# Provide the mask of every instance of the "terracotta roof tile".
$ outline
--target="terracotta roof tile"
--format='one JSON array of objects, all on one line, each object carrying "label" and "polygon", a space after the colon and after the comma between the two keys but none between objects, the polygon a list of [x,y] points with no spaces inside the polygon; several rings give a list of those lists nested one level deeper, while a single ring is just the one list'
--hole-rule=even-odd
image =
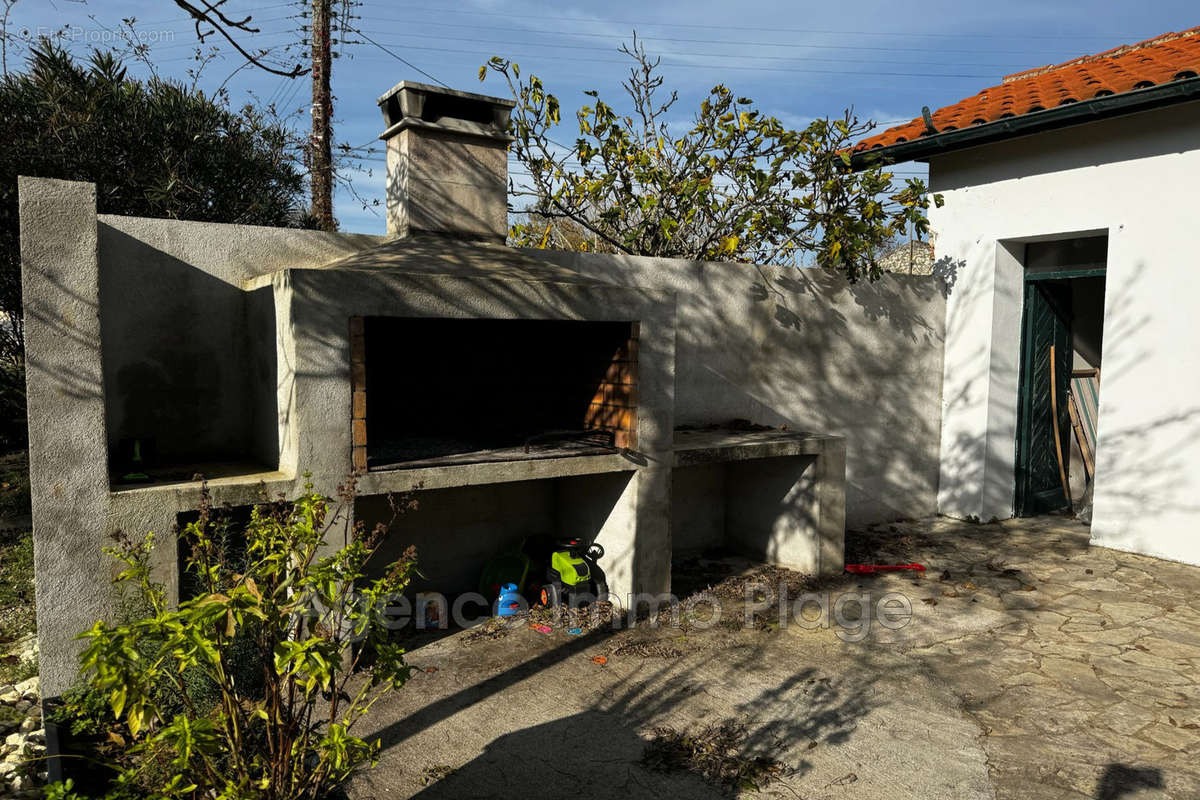
[{"label": "terracotta roof tile", "polygon": [[[1038,67],[1003,77],[1001,84],[933,112],[932,121],[937,132],[960,129],[1098,97],[1118,94],[1200,75],[1200,25],[1184,31],[1169,33],[1136,44],[1120,46],[1098,54],[1083,56],[1060,64]],[[922,118],[918,116],[910,122],[890,128],[858,143],[852,150],[859,152],[914,140],[930,135]]]}]

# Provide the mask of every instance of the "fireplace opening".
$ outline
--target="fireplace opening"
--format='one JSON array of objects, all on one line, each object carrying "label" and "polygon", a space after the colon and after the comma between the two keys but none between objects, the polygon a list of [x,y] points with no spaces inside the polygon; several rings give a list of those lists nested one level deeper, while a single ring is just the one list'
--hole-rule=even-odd
[{"label": "fireplace opening", "polygon": [[516,320],[369,317],[350,319],[354,392],[352,415],[355,468],[372,470],[602,454],[636,447],[637,391],[637,323],[552,320]]}]

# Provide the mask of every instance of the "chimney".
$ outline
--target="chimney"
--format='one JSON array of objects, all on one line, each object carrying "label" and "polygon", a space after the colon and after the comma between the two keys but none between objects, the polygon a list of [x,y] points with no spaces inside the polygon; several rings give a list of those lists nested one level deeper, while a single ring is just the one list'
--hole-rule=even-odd
[{"label": "chimney", "polygon": [[388,236],[405,236],[422,231],[503,242],[507,233],[507,148],[512,139],[507,132],[514,101],[423,84],[404,80],[378,99],[386,127],[380,138],[386,142],[387,164],[386,200]]}]

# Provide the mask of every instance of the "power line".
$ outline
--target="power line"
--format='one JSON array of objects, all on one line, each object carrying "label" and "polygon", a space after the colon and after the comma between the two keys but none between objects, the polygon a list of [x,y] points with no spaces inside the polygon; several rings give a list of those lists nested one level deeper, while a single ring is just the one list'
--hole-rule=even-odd
[{"label": "power line", "polygon": [[[164,25],[183,22],[193,23],[194,18],[190,16],[186,16],[163,20],[148,21],[136,20],[143,25]],[[256,12],[295,5],[295,0],[290,1],[292,2],[287,2],[258,7],[255,11]],[[251,20],[255,23],[268,20]]]},{"label": "power line", "polygon": [[[780,61],[820,61],[840,63],[872,64],[879,62],[827,57],[809,56],[752,55],[737,53],[711,53],[669,52],[664,55],[673,56],[730,58],[743,58]],[[495,39],[437,36],[437,41],[454,41],[491,44],[499,48],[510,46],[532,46],[542,48],[569,49],[575,51],[583,50],[613,53],[619,51],[611,47],[593,47],[574,44],[548,44],[537,42],[505,42],[499,45]],[[995,67],[1007,69],[1020,68],[1024,65],[1016,64],[975,63],[972,67]],[[917,64],[933,66],[954,66],[945,62],[934,62],[906,61],[905,64]],[[426,39],[431,38],[420,34],[392,34]]]},{"label": "power line", "polygon": [[[694,28],[701,29],[750,31],[780,33],[798,33],[828,35],[851,35],[963,39],[972,38],[1006,39],[1011,38],[1055,40],[1076,39],[1114,39],[1126,34],[1066,34],[1062,35],[1021,33],[1012,35],[996,34],[932,33],[896,31],[857,31],[792,28],[775,26],[767,27],[735,26],[671,22],[625,21],[584,17],[568,17],[556,16],[555,19],[562,21],[645,27]],[[454,14],[472,16],[501,16],[507,18],[522,18],[545,19],[544,15],[459,10],[416,6],[398,6],[392,8],[440,14]]]},{"label": "power line", "polygon": [[[869,77],[906,77],[968,79],[995,79],[995,74],[951,73],[922,73],[809,69],[799,69],[763,66],[744,66],[693,62],[685,63],[662,60],[662,66],[673,67],[705,68],[814,74],[857,75]],[[475,50],[408,45],[404,45],[407,49],[473,55],[478,58],[486,59],[490,57]],[[608,59],[582,58],[572,58],[571,62],[580,62],[627,65],[627,62]],[[368,39],[371,43],[415,69],[419,69],[372,40]],[[509,55],[523,58],[528,57],[536,58],[542,55],[534,53],[514,53]]]},{"label": "power line", "polygon": [[345,28],[363,37],[363,39],[385,53],[421,74],[446,88],[451,88],[449,85],[414,64],[376,41],[369,36],[358,29],[350,26],[348,23],[344,23]]},{"label": "power line", "polygon": [[[718,44],[736,46],[765,47],[784,47],[796,49],[860,50],[890,52],[910,52],[929,53],[929,47],[884,47],[864,45],[819,44],[780,42],[743,41],[720,39],[701,39],[638,35],[639,40],[682,43]],[[611,33],[599,33],[533,28],[497,27],[421,20],[421,26],[448,27],[458,29],[467,28],[492,32],[537,33],[562,36],[614,39],[618,38]],[[1043,57],[1054,57],[1039,50],[1000,50],[950,49],[938,47],[937,53],[959,54],[1014,55],[1037,55]],[[411,19],[387,17],[367,16],[363,18],[376,22],[412,23]]]}]

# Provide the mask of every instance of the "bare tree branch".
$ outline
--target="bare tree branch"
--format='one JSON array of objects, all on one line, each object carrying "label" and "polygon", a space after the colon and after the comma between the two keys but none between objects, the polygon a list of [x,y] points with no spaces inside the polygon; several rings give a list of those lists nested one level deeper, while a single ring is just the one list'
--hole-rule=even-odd
[{"label": "bare tree branch", "polygon": [[[250,34],[257,33],[261,30],[250,25],[252,18],[249,14],[241,20],[233,19],[225,15],[219,8],[228,0],[217,0],[213,2],[206,0],[198,0],[199,6],[187,0],[174,0],[175,4],[185,11],[193,18],[197,38],[202,42],[216,31],[224,38],[250,63],[267,72],[284,77],[293,78],[308,74],[311,70],[299,63],[289,71],[277,68],[261,60],[262,53],[255,55],[242,46],[230,31],[235,30]],[[201,25],[208,25],[210,29],[205,31]]]}]

